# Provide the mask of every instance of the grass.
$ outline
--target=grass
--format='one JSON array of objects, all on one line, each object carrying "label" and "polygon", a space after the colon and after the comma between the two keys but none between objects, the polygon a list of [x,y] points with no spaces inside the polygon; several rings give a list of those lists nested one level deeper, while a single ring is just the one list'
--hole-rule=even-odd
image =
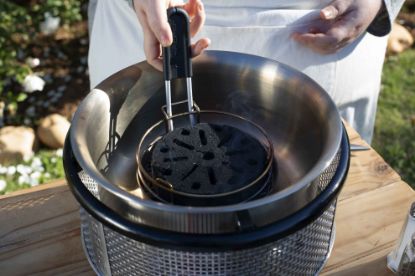
[{"label": "grass", "polygon": [[379,100],[377,113],[373,146],[384,159],[401,175],[402,179],[415,188],[415,65],[415,49],[410,49],[395,57],[388,58],[384,66],[382,80],[382,88]]}]

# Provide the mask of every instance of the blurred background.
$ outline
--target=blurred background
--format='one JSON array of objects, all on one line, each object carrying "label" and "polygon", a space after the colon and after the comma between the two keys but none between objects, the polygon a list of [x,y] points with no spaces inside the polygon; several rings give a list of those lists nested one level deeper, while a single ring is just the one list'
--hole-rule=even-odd
[{"label": "blurred background", "polygon": [[[64,178],[62,162],[62,146],[71,118],[79,103],[89,91],[87,60],[88,50],[88,30],[87,17],[88,1],[64,0],[0,0],[0,194],[5,194],[21,189]],[[404,181],[415,187],[415,49],[413,45],[415,34],[415,0],[407,0],[397,20],[389,39],[387,55],[382,78],[382,88],[379,101],[374,140],[372,145],[393,168],[399,172]]]}]

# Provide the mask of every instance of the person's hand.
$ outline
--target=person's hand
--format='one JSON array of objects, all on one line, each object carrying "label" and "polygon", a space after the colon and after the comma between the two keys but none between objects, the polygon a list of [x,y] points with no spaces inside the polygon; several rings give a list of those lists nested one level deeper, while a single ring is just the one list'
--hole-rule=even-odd
[{"label": "person's hand", "polygon": [[293,39],[316,52],[323,54],[330,54],[338,51],[358,38],[368,27],[378,13],[382,5],[382,0],[334,0],[327,6],[320,11],[320,18],[312,22],[308,29],[308,32],[302,33],[295,33],[292,35]]},{"label": "person's hand", "polygon": [[[201,0],[190,0],[184,5],[182,1],[166,0],[134,0],[134,8],[144,32],[144,50],[148,63],[162,72],[163,66],[161,54],[162,54],[161,47],[166,47],[172,45],[172,33],[167,18],[167,9],[170,7],[180,7],[187,11],[190,18],[190,35],[192,37],[200,30],[204,23],[205,19],[205,14],[203,5]],[[194,44],[192,44],[192,56],[197,56],[206,48],[207,48],[210,42],[208,38],[202,38]]]}]

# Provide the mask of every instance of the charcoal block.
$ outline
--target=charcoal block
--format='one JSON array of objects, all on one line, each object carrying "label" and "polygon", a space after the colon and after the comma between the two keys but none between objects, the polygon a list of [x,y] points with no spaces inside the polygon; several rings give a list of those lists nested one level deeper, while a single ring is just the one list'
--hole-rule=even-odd
[{"label": "charcoal block", "polygon": [[266,151],[261,143],[248,134],[232,126],[202,123],[191,127],[177,128],[165,135],[156,142],[151,152],[150,162],[151,172],[154,178],[162,179],[170,183],[175,191],[193,194],[213,195],[233,191],[244,187],[259,177],[265,169],[267,158]]}]

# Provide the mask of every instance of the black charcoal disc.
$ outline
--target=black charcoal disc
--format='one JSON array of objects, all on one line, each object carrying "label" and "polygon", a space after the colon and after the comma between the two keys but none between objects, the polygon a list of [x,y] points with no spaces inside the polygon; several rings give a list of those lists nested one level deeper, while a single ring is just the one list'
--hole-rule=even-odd
[{"label": "black charcoal disc", "polygon": [[153,145],[149,159],[151,175],[156,179],[162,179],[170,183],[174,191],[192,194],[207,195],[214,195],[233,191],[242,188],[257,179],[265,170],[267,159],[267,153],[262,144],[250,135],[234,127],[223,125],[201,123],[191,127],[177,128],[165,135]]}]

